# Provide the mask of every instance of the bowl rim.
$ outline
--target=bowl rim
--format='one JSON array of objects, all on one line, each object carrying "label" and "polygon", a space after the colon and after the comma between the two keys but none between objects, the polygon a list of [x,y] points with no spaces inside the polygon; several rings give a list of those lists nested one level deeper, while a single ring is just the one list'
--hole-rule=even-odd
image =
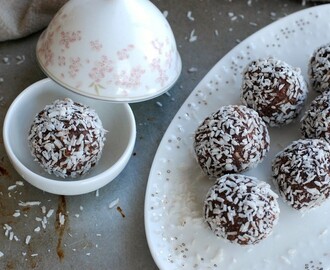
[{"label": "bowl rim", "polygon": [[[42,176],[26,167],[17,157],[11,147],[9,130],[10,122],[13,116],[14,111],[18,103],[29,93],[43,84],[47,84],[53,82],[50,78],[45,78],[34,83],[25,88],[14,100],[9,107],[6,113],[3,124],[3,140],[5,149],[10,160],[13,166],[20,175],[28,182],[34,186],[47,192],[60,195],[78,195],[88,193],[96,190],[111,182],[115,178],[116,178],[126,165],[130,158],[134,148],[136,137],[136,126],[134,114],[128,103],[120,103],[126,109],[128,117],[128,122],[130,129],[129,139],[124,151],[115,163],[110,167],[104,171],[94,176],[79,180],[55,180]],[[51,189],[44,188],[51,182]],[[79,191],[75,188],[79,185]]]}]

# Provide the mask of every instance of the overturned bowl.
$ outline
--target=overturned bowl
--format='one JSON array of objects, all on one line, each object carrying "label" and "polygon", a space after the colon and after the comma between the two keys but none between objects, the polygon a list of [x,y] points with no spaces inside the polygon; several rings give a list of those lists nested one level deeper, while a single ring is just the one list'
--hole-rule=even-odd
[{"label": "overturned bowl", "polygon": [[[112,181],[126,166],[131,156],[134,147],[136,135],[136,128],[134,116],[130,106],[126,103],[111,103],[104,101],[88,98],[67,90],[49,79],[44,79],[33,84],[24,90],[14,101],[9,108],[5,117],[3,128],[3,138],[5,148],[11,162],[18,173],[27,181],[31,184],[40,189],[50,193],[62,195],[77,195],[92,192],[102,187]],[[107,130],[106,139],[101,158],[98,163],[88,174],[74,179],[67,178],[63,179],[47,173],[34,159],[31,154],[28,144],[28,135],[30,127],[36,114],[40,112],[46,105],[50,104],[57,99],[61,99],[69,97],[74,101],[79,102],[92,108],[97,112],[103,124],[103,127]]]},{"label": "overturned bowl", "polygon": [[146,100],[162,94],[171,88],[178,78],[181,72],[182,66],[175,39],[169,24],[161,12],[148,0],[69,0],[54,17],[46,29],[41,35],[38,41],[36,50],[38,62],[45,73],[52,79],[64,87],[80,94],[91,97],[116,102],[136,102]]}]

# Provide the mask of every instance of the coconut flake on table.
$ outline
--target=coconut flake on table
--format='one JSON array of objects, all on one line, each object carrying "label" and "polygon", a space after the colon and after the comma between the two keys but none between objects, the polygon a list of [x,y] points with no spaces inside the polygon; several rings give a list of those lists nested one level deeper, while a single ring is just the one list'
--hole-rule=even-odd
[{"label": "coconut flake on table", "polygon": [[163,11],[163,15],[166,19],[168,15],[168,11],[166,10]]},{"label": "coconut flake on table", "polygon": [[0,251],[0,258],[4,256],[4,253]]},{"label": "coconut flake on table", "polygon": [[25,55],[17,55],[16,58],[17,62],[15,63],[18,65],[23,64],[21,63],[25,62]]},{"label": "coconut flake on table", "polygon": [[25,240],[25,244],[28,245],[29,244],[31,239],[31,235],[27,235]]},{"label": "coconut flake on table", "polygon": [[117,206],[119,202],[119,198],[116,199],[109,204],[109,207],[110,209],[116,206],[116,204]]},{"label": "coconut flake on table", "polygon": [[12,185],[7,188],[9,191],[10,191],[16,188],[17,187],[16,183],[15,185]]},{"label": "coconut flake on table", "polygon": [[54,209],[50,209],[47,213],[46,216],[47,218],[51,217],[54,212]]},{"label": "coconut flake on table", "polygon": [[198,71],[198,68],[194,67],[192,67],[188,69],[189,74],[190,73],[193,73]]},{"label": "coconut flake on table", "polygon": [[31,201],[23,202],[21,201],[17,204],[20,206],[24,207],[33,206],[37,206],[41,204],[41,202],[39,201]]},{"label": "coconut flake on table", "polygon": [[9,57],[3,57],[2,61],[3,61],[4,64],[10,64],[10,60]]},{"label": "coconut flake on table", "polygon": [[19,217],[21,215],[20,210],[15,210],[15,214],[14,212],[13,217]]},{"label": "coconut flake on table", "polygon": [[192,15],[192,11],[188,11],[187,14],[187,18],[192,21],[196,20],[195,19]]},{"label": "coconut flake on table", "polygon": [[60,226],[64,225],[65,221],[65,215],[64,215],[60,212],[58,216],[59,216],[59,222]]},{"label": "coconut flake on table", "polygon": [[190,42],[195,42],[197,39],[197,35],[195,35],[195,29],[193,29],[190,34],[189,41]]}]

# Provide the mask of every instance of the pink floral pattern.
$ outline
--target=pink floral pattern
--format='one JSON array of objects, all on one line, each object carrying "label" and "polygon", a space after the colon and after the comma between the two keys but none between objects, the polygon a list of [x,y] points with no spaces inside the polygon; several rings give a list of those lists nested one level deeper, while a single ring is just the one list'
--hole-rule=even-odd
[{"label": "pink floral pattern", "polygon": [[157,38],[156,40],[154,40],[151,42],[154,48],[155,49],[157,50],[159,55],[163,54],[162,53],[163,47],[164,47],[164,43],[160,42]]},{"label": "pink floral pattern", "polygon": [[67,32],[62,31],[61,34],[60,44],[63,45],[66,49],[70,48],[70,45],[75,42],[81,40],[81,31],[77,31]]},{"label": "pink floral pattern", "polygon": [[89,76],[92,80],[92,84],[91,82],[90,87],[93,87],[97,93],[98,93],[100,89],[105,89],[104,85],[102,83],[106,77],[107,74],[112,72],[113,68],[113,63],[106,55],[102,55],[100,60],[96,61],[94,65],[89,73]]},{"label": "pink floral pattern", "polygon": [[53,42],[53,38],[54,34],[53,32],[50,32],[46,37],[44,32],[41,37],[41,45],[39,51],[38,51],[40,55],[43,60],[43,62],[46,67],[50,65],[53,65],[53,61],[54,55],[53,51],[51,50]]},{"label": "pink floral pattern", "polygon": [[134,45],[131,44],[127,46],[128,47],[121,50],[117,51],[117,55],[119,60],[122,60],[129,59],[129,52],[133,50],[134,49]]},{"label": "pink floral pattern", "polygon": [[80,57],[75,57],[77,58],[72,58],[70,59],[69,72],[70,76],[73,78],[79,73],[80,69],[82,66]]},{"label": "pink floral pattern", "polygon": [[94,41],[90,41],[90,46],[93,51],[95,51],[100,52],[103,46],[99,40],[92,40]]},{"label": "pink floral pattern", "polygon": [[66,57],[64,56],[58,56],[58,65],[61,66],[65,66],[66,64]]},{"label": "pink floral pattern", "polygon": [[[101,91],[107,91],[107,89],[115,89],[110,86],[115,86],[123,96],[136,91],[145,91],[145,89],[150,89],[164,87],[171,77],[168,71],[173,65],[176,51],[174,47],[170,47],[170,41],[168,37],[162,40],[158,38],[148,41],[149,45],[145,43],[153,52],[149,54],[154,56],[150,58],[146,55],[140,55],[139,65],[130,67],[123,66],[121,70],[117,68],[122,66],[118,62],[132,59],[132,55],[136,56],[137,48],[135,44],[129,44],[118,49],[114,55],[108,55],[105,50],[106,46],[98,39],[92,39],[88,41],[84,35],[84,31],[77,29],[68,31],[63,29],[62,22],[68,17],[61,10],[54,18],[46,30],[41,36],[37,46],[37,50],[40,62],[43,66],[50,70],[54,77],[57,77],[64,81],[70,78],[70,82],[73,87],[85,89],[90,88],[94,90],[97,95],[102,95]],[[83,56],[79,54],[80,46],[84,46],[85,43],[93,54]],[[115,64],[117,70],[114,72]]]},{"label": "pink floral pattern", "polygon": [[145,70],[140,67],[135,67],[129,72],[122,70],[120,74],[117,77],[115,81],[115,84],[122,87],[129,89],[140,86],[141,82],[141,78],[142,76],[145,72]]}]

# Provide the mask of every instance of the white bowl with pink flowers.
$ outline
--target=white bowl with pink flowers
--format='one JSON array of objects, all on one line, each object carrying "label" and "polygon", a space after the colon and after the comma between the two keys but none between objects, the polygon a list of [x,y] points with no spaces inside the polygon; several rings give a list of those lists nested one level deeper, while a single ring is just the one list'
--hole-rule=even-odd
[{"label": "white bowl with pink flowers", "polygon": [[66,88],[89,97],[116,102],[136,102],[146,100],[162,94],[172,87],[180,75],[182,66],[175,39],[169,24],[161,12],[148,0],[69,0],[54,17],[47,28],[41,35],[38,41],[36,50],[38,62],[45,73],[56,82]]}]

